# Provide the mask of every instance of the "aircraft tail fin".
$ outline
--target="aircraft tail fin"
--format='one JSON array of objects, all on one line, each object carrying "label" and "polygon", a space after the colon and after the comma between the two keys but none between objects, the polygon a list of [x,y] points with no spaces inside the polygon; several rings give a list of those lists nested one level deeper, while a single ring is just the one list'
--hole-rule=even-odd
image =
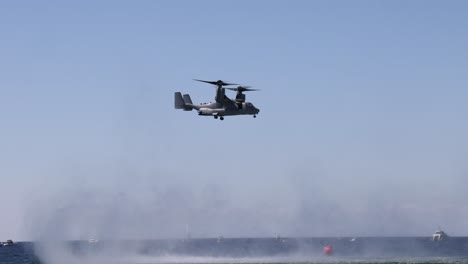
[{"label": "aircraft tail fin", "polygon": [[193,109],[193,105],[190,96],[187,94],[183,95],[179,92],[176,92],[175,95],[175,109],[182,109],[185,111],[190,111]]},{"label": "aircraft tail fin", "polygon": [[186,105],[187,104],[191,104],[189,105],[193,104],[191,98],[189,94],[185,94],[183,95],[183,99]]},{"label": "aircraft tail fin", "polygon": [[175,109],[183,109],[185,105],[185,102],[183,98],[181,93],[180,92],[176,92],[175,95]]}]

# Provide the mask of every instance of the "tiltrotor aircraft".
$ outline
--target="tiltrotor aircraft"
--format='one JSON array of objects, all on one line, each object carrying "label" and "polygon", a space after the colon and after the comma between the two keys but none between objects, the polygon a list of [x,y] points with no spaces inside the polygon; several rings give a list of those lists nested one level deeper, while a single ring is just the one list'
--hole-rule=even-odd
[{"label": "tiltrotor aircraft", "polygon": [[[195,79],[193,80],[216,85],[216,91],[215,102],[203,104],[193,104],[189,94],[182,95],[179,91],[175,93],[175,109],[182,109],[185,111],[197,110],[199,115],[208,116],[212,116],[216,119],[224,120],[224,116],[241,115],[251,115],[255,118],[260,110],[251,103],[245,101],[246,97],[242,92],[251,91],[256,91],[259,89],[252,89],[246,86],[239,86],[234,88],[230,87],[223,87],[225,86],[238,85],[233,83],[226,83],[220,80],[216,81],[207,81]],[[225,90],[227,89],[238,92],[237,93],[235,100],[231,99],[225,95]]]}]

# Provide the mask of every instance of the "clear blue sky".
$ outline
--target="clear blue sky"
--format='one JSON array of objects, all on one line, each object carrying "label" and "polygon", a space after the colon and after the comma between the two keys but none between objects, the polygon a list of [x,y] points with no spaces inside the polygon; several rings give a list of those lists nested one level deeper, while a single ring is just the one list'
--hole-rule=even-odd
[{"label": "clear blue sky", "polygon": [[[466,191],[468,184],[468,3],[464,1],[90,1],[65,2],[10,1],[0,3],[0,188],[4,202],[0,203],[0,239],[34,239],[47,233],[50,223],[61,223],[64,238],[105,237],[124,226],[131,230],[116,237],[182,237],[188,224],[195,236],[306,235],[427,235],[440,225],[450,233],[468,236],[468,195]],[[173,92],[190,93],[195,102],[211,101],[214,95],[213,87],[194,82],[193,78],[237,82],[263,90],[246,96],[261,110],[259,117],[228,117],[224,122],[173,109]],[[127,202],[129,208],[110,210],[105,217],[94,214],[114,206],[115,196]],[[111,222],[115,222],[114,229],[98,228],[96,222]],[[138,228],[130,214],[149,220]],[[120,213],[120,220],[108,217]],[[75,224],[80,231],[68,231]],[[78,221],[76,215],[89,215]],[[65,210],[67,218],[59,214]]]}]

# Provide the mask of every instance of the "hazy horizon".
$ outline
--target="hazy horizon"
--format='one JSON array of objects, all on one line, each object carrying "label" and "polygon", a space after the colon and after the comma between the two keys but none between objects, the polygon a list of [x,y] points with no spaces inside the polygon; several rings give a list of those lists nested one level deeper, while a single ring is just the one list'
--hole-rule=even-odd
[{"label": "hazy horizon", "polygon": [[[185,237],[188,231],[192,237],[317,236],[430,236],[439,226],[450,235],[468,236],[468,136],[468,74],[468,1],[211,1],[183,2],[143,1],[17,2],[0,2],[0,149],[0,183],[3,200],[0,204],[0,240],[77,239],[128,239]],[[189,93],[195,103],[214,100],[213,86],[191,81],[195,79],[221,80],[249,85],[263,91],[247,93],[247,99],[261,110],[256,119],[249,116],[228,117],[223,121],[174,109],[174,92]]]}]

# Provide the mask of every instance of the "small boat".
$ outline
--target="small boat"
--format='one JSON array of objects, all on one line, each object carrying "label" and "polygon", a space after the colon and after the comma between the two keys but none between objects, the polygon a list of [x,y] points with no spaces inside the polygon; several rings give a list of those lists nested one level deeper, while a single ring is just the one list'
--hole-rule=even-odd
[{"label": "small boat", "polygon": [[2,247],[3,246],[9,246],[14,245],[14,242],[11,240],[7,240],[6,242],[2,242],[0,243]]},{"label": "small boat", "polygon": [[439,229],[439,230],[434,233],[432,237],[432,240],[435,241],[439,241],[446,240],[448,237],[448,235],[443,231]]},{"label": "small boat", "polygon": [[88,242],[90,244],[94,244],[98,242],[98,240],[96,239],[89,239]]}]

